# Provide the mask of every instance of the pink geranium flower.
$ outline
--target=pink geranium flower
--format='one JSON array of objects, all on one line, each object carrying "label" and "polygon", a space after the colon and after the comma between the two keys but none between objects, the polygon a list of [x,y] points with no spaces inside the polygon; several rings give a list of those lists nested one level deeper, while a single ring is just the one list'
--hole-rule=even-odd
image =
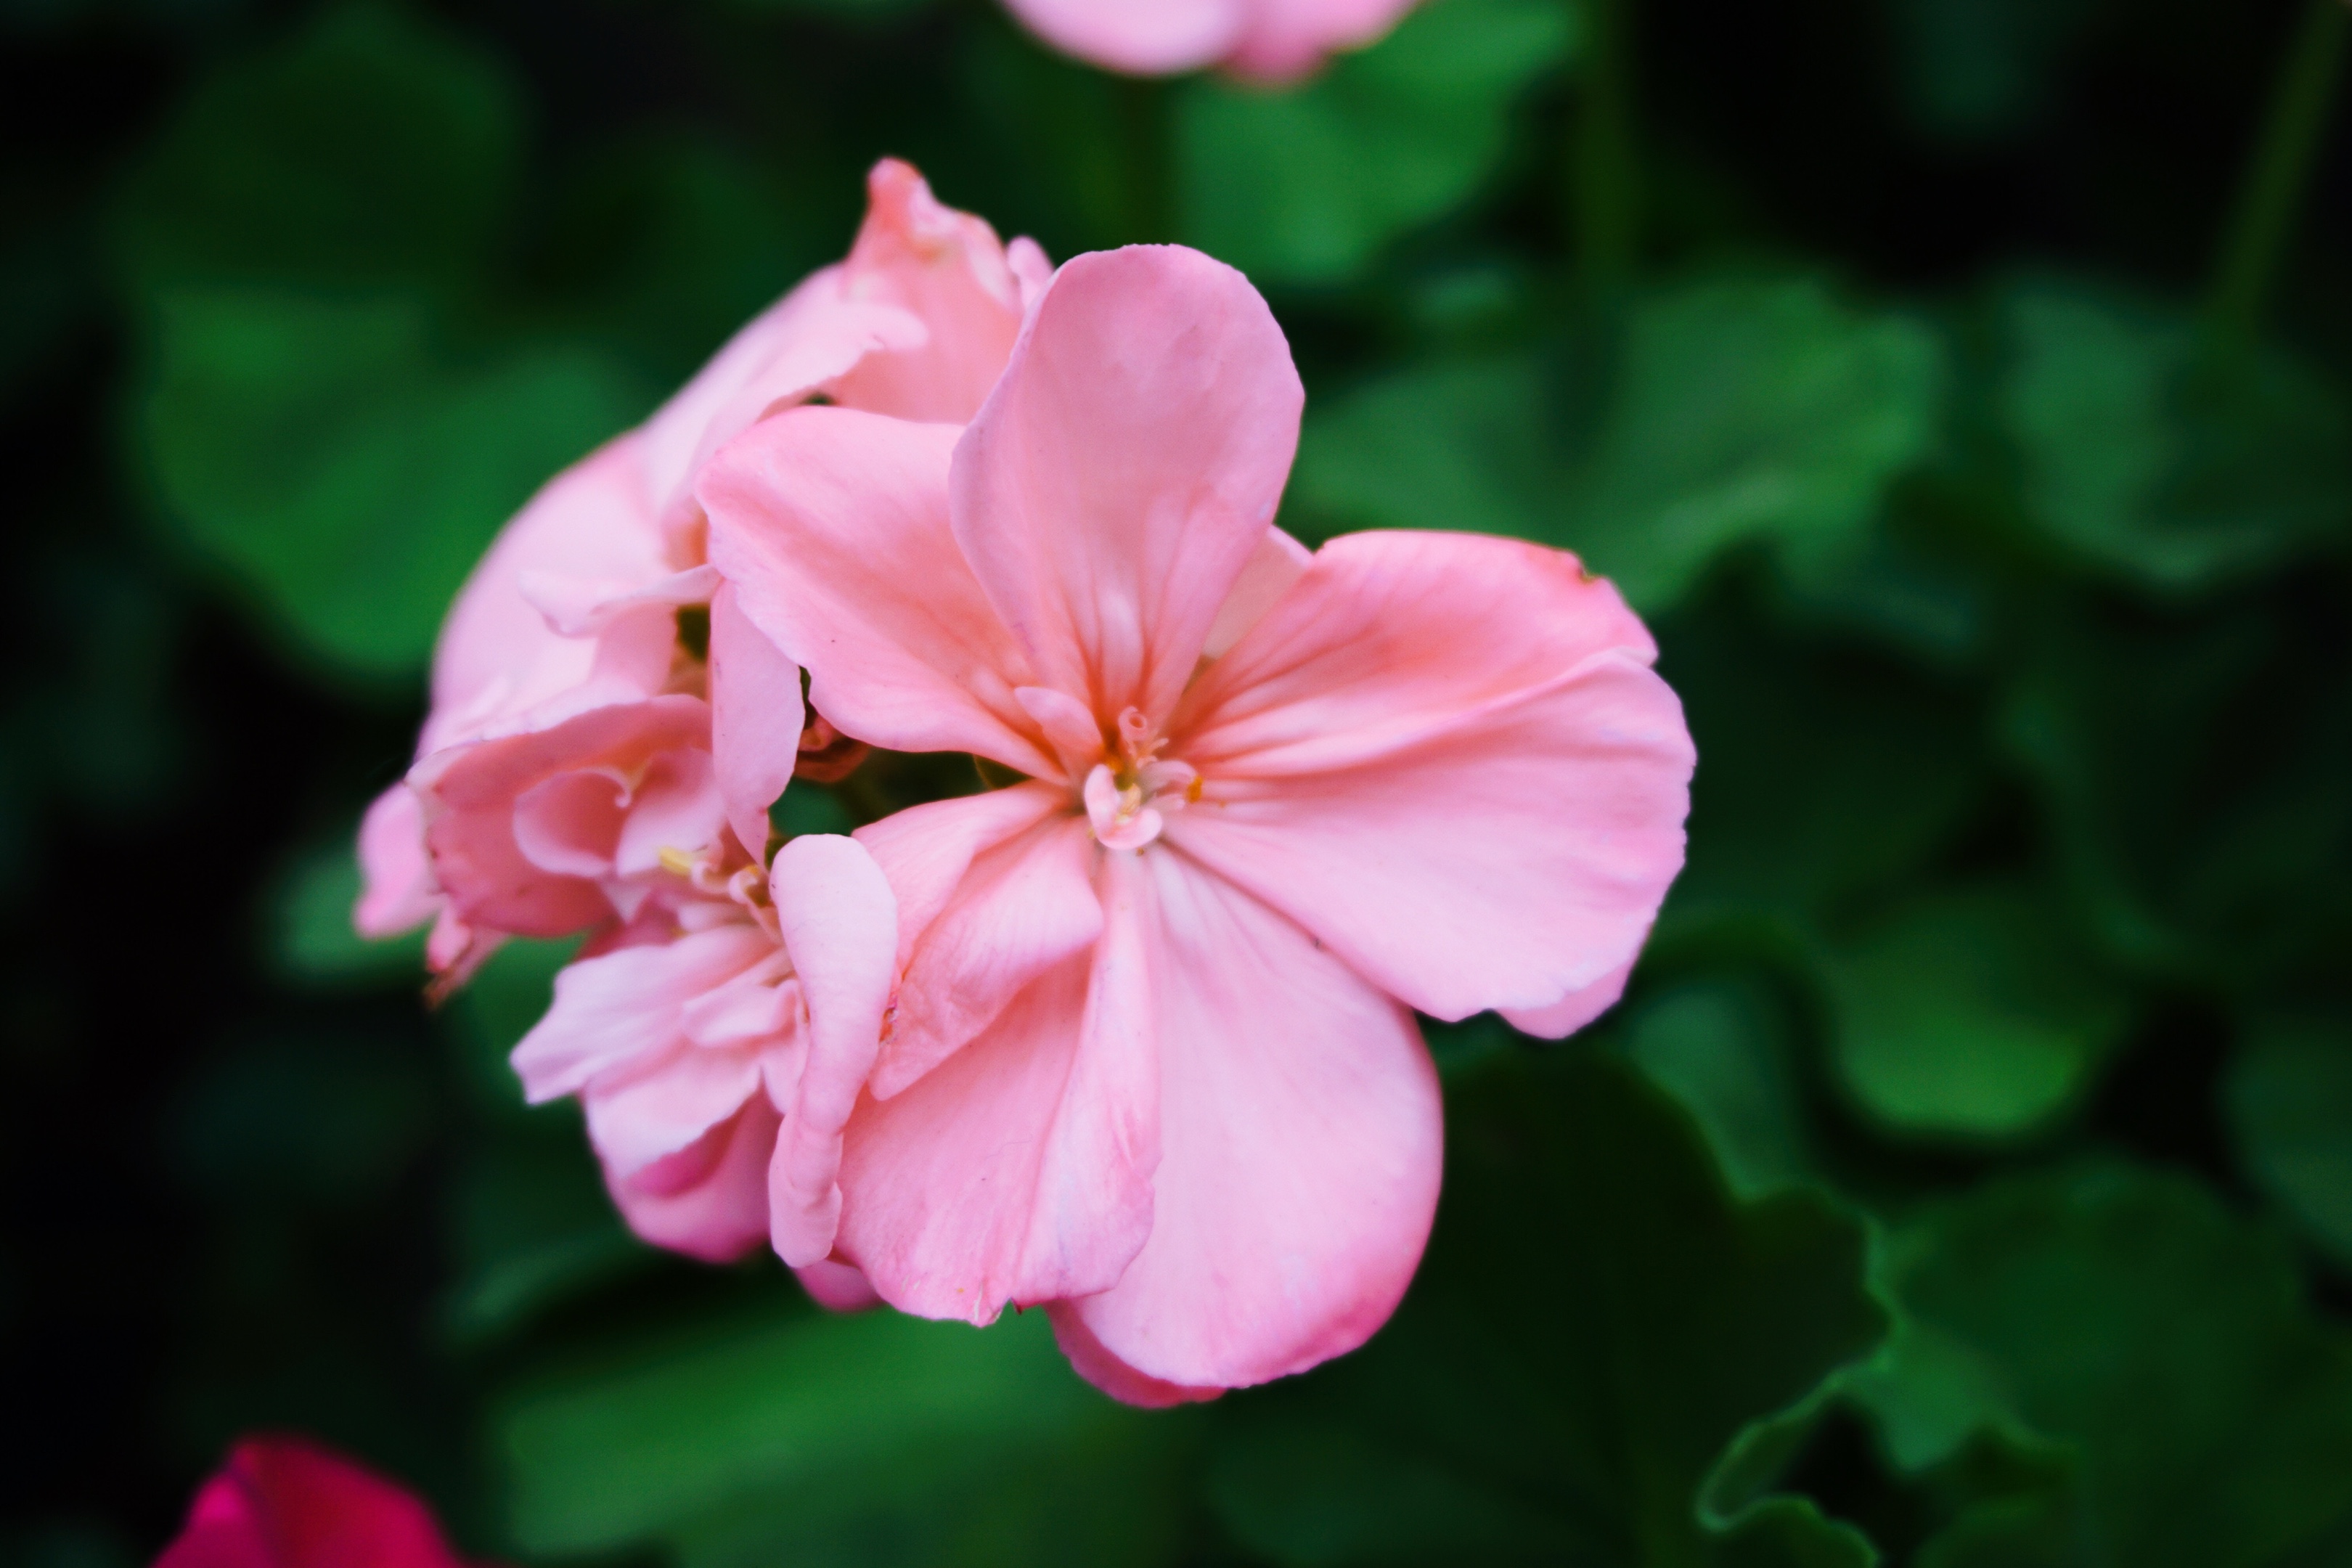
[{"label": "pink geranium flower", "polygon": [[1131,74],[1158,77],[1217,65],[1238,76],[1271,82],[1288,81],[1313,71],[1331,53],[1362,47],[1382,37],[1414,4],[1416,0],[1007,0],[1020,20],[1055,47],[1093,64]]},{"label": "pink geranium flower", "polygon": [[426,1505],[401,1487],[303,1439],[250,1436],[235,1445],[225,1465],[198,1492],[183,1532],[158,1559],[154,1568],[466,1568],[447,1544]]},{"label": "pink geranium flower", "polygon": [[437,917],[429,955],[436,969],[458,974],[502,934],[554,935],[634,917],[644,899],[667,886],[658,850],[714,851],[721,814],[709,752],[705,658],[679,616],[707,605],[717,579],[703,563],[703,521],[691,482],[718,446],[768,415],[814,397],[906,419],[969,418],[1001,369],[1047,264],[1031,242],[1001,246],[984,221],[941,206],[910,166],[885,159],[869,176],[870,210],[846,262],[814,274],[741,331],[652,418],[552,480],[503,531],[453,605],[436,653],[432,702],[413,772],[370,809],[359,843],[367,884],[353,918],[363,935],[388,935]]},{"label": "pink geranium flower", "polygon": [[836,1255],[904,1310],[987,1323],[1007,1304],[1045,1303],[1076,1366],[1121,1398],[1160,1403],[1294,1373],[1361,1342],[1391,1312],[1422,1253],[1440,1180],[1440,1099],[1411,1009],[1454,1020],[1492,1007],[1536,1033],[1565,1035],[1614,1001],[1681,858],[1692,744],[1642,624],[1570,555],[1512,541],[1440,533],[1357,534],[1310,554],[1270,525],[1295,447],[1302,392],[1279,328],[1239,273],[1181,247],[1139,247],[1072,260],[1045,289],[997,387],[968,430],[818,407],[769,419],[724,448],[699,480],[716,564],[746,617],[810,672],[812,700],[847,735],[899,751],[971,751],[1026,782],[906,811],[858,832],[897,893],[896,1014],[843,1138]]}]

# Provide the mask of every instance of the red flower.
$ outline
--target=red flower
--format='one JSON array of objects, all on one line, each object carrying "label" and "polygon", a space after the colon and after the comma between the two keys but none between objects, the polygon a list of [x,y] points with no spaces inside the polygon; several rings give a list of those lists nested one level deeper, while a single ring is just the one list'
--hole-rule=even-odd
[{"label": "red flower", "polygon": [[198,1492],[183,1532],[160,1557],[154,1568],[467,1568],[449,1548],[427,1506],[398,1485],[299,1437],[251,1437],[236,1444],[225,1465]]}]

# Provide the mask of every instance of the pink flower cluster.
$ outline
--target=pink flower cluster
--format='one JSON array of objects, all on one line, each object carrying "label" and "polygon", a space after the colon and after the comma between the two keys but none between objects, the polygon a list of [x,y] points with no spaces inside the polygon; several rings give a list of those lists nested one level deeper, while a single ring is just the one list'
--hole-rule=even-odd
[{"label": "pink flower cluster", "polygon": [[[855,249],[755,321],[660,413],[554,481],[509,526],[446,626],[418,762],[367,819],[361,928],[379,933],[433,918],[432,963],[452,984],[504,934],[593,933],[513,1060],[533,1100],[577,1095],[621,1210],[647,1240],[715,1260],[769,1243],[822,1300],[988,1323],[1007,1305],[1045,1305],[1077,1369],[1123,1400],[1168,1404],[1297,1372],[1360,1343],[1394,1309],[1427,1237],[1442,1164],[1439,1088],[1412,1012],[1452,1020],[1493,1008],[1529,1033],[1563,1037],[1615,1001],[1681,858],[1692,745],[1647,634],[1611,586],[1557,550],[1458,533],[1362,533],[1310,552],[1274,526],[1304,396],[1279,327],[1238,272],[1180,247],[1086,254],[1061,267],[936,204],[911,169],[882,163]],[[908,808],[845,837],[772,835],[768,810],[795,777],[837,778],[869,748],[979,758],[970,795]]]}]

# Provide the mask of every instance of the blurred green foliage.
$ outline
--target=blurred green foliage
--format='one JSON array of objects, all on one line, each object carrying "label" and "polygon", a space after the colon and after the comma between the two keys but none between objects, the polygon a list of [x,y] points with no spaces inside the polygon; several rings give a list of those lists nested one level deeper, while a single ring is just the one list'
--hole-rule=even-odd
[{"label": "blurred green foliage", "polygon": [[[2328,1568],[2352,1552],[2352,161],[2326,116],[2304,148],[2260,135],[2317,0],[1432,0],[1386,39],[1294,88],[1122,81],[1046,54],[987,0],[591,0],[569,8],[375,0],[22,0],[1,5],[0,390],[20,519],[0,721],[0,898],[10,1103],[0,1302],[14,1427],[0,1560],[107,1568],[145,1562],[231,1434],[302,1427],[418,1484],[473,1552],[520,1563],[1493,1563]],[[510,942],[448,1004],[420,1004],[415,944],[352,938],[351,826],[407,760],[435,627],[481,546],[543,479],[639,417],[747,317],[846,244],[870,162],[914,159],[947,200],[1051,251],[1181,238],[1247,269],[1290,333],[1310,398],[1284,524],[1310,542],[1362,526],[1494,531],[1572,549],[1648,617],[1699,746],[1687,864],[1623,1005],[1575,1042],[1537,1047],[1489,1017],[1426,1029],[1446,1080],[1449,1172],[1428,1259],[1395,1320],[1365,1349],[1299,1378],[1171,1413],[1115,1407],[1068,1372],[1037,1313],[985,1330],[819,1312],[771,1258],[712,1269],[644,1247],[617,1221],[572,1107],[526,1108],[504,1058],[542,1010],[567,945]],[[789,791],[779,828],[838,831],[897,796],[971,786],[967,765],[881,756],[846,786]],[[2230,217],[2310,155],[2315,184],[2284,247]]]}]

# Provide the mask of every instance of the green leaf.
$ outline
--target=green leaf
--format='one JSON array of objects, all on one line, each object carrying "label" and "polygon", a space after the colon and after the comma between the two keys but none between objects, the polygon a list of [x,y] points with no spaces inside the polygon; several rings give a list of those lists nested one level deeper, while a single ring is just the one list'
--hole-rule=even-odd
[{"label": "green leaf", "polygon": [[1919,1558],[1940,1568],[2026,1563],[2158,1567],[2274,1563],[2341,1527],[2352,1510],[2352,1337],[2313,1320],[2289,1258],[2274,1238],[2234,1219],[2194,1180],[2115,1165],[2000,1181],[1924,1211],[1897,1233],[1888,1273],[1903,1310],[1975,1368],[1943,1401],[1948,1411],[1978,1400],[2051,1442],[2070,1445],[2078,1456],[2072,1484],[1998,1497],[1968,1508]]},{"label": "green leaf", "polygon": [[1730,546],[1760,536],[1804,545],[1852,532],[1872,521],[1885,486],[1921,458],[1937,434],[1945,377],[1939,347],[1925,328],[1902,317],[1864,315],[1839,304],[1820,282],[1803,279],[1775,282],[1717,281],[1673,290],[1646,300],[1627,322],[1617,382],[1590,459],[1570,487],[1557,541],[1577,551],[1591,569],[1613,579],[1637,610],[1657,611],[1679,600],[1709,562]]},{"label": "green leaf", "polygon": [[1623,1062],[1574,1047],[1539,1056],[1526,1049],[1467,1064],[1448,1080],[1447,1181],[1428,1258],[1397,1316],[1365,1349],[1298,1379],[1226,1397],[1210,1472],[1213,1501],[1244,1546],[1282,1564],[1565,1560],[1600,1563],[1868,1563],[1868,1548],[1804,1506],[1758,1508],[1710,1525],[1696,1509],[1699,1483],[1745,1425],[1791,1404],[1878,1339],[1884,1317],[1864,1286],[1861,1225],[1816,1193],[1785,1193],[1746,1205],[1731,1198],[1692,1122]]},{"label": "green leaf", "polygon": [[2097,9],[2095,0],[1888,0],[1904,106],[1914,125],[1938,142],[1965,147],[2003,142],[2037,123],[2052,101],[2058,65]]},{"label": "green leaf", "polygon": [[663,1542],[696,1568],[780,1562],[816,1564],[881,1561],[965,1563],[1058,1561],[1138,1564],[1167,1561],[1181,1546],[1173,1527],[1182,1464],[1199,1428],[1197,1412],[1148,1414],[1116,1405],[1079,1381],[1060,1357],[1043,1313],[1012,1317],[983,1331],[880,1311],[844,1317],[813,1316],[717,1333],[625,1369],[561,1380],[509,1401],[497,1426],[511,1478],[514,1538],[531,1554],[593,1552]]},{"label": "green leaf", "polygon": [[1208,78],[1183,85],[1175,104],[1177,187],[1184,239],[1270,284],[1336,284],[1355,276],[1389,241],[1459,206],[1474,195],[1506,147],[1513,108],[1529,86],[1566,60],[1571,41],[1568,8],[1549,0],[1437,0],[1407,17],[1386,39],[1360,53],[1342,57],[1307,86],[1279,92]]},{"label": "green leaf", "polygon": [[1643,1000],[1624,1024],[1625,1053],[1656,1083],[1681,1102],[1701,1126],[1732,1190],[1745,1199],[1801,1178],[1810,1168],[1809,1141],[1785,1010],[1761,984],[1743,977],[1717,977],[1684,983]]},{"label": "green leaf", "polygon": [[572,349],[520,349],[479,365],[451,363],[435,342],[428,310],[410,298],[333,301],[275,292],[223,289],[174,293],[161,301],[152,362],[136,413],[163,518],[186,546],[253,595],[297,651],[341,673],[376,679],[406,678],[425,661],[448,602],[499,526],[548,477],[634,420],[645,402],[635,386],[597,356]]},{"label": "green leaf", "polygon": [[302,985],[407,984],[421,990],[425,979],[423,930],[393,940],[373,941],[360,936],[352,926],[352,912],[362,888],[354,824],[351,830],[307,852],[289,865],[269,897],[269,959],[281,976]]},{"label": "green leaf", "polygon": [[2203,588],[2273,566],[2294,550],[2327,534],[2339,536],[2352,515],[2352,410],[2337,388],[2285,354],[2253,351],[2206,352],[2188,315],[2082,285],[2045,281],[2014,285],[1995,301],[2007,362],[1996,399],[1999,422],[2018,453],[2021,488],[2030,515],[2054,539],[2099,568],[2154,588],[2175,592]]},{"label": "green leaf", "polygon": [[513,1119],[526,1114],[521,1084],[508,1062],[510,1053],[550,1008],[556,976],[580,946],[579,939],[554,940],[510,939],[500,944],[445,1009],[463,1079],[476,1109],[493,1118]]},{"label": "green leaf", "polygon": [[2021,882],[1998,881],[1920,894],[1830,950],[1827,963],[1835,1017],[1832,1058],[1846,1089],[1874,1121],[1906,1134],[1993,1140],[2024,1136],[2041,1130],[2077,1100],[2116,1044],[2130,1016],[2130,998],[2080,953],[2047,893]]},{"label": "green leaf", "polygon": [[1549,468],[1543,422],[1546,398],[1537,361],[1517,353],[1417,367],[1368,384],[1325,408],[1311,408],[1304,427],[1284,521],[1304,537],[1319,540],[1349,527],[1434,529],[1537,537]]},{"label": "green leaf", "polygon": [[605,1190],[577,1112],[569,1105],[535,1111],[530,1125],[485,1142],[462,1165],[452,1186],[449,1236],[456,1276],[441,1303],[442,1326],[453,1342],[471,1349],[512,1333],[551,1308],[647,1268],[663,1256],[627,1232]]},{"label": "green leaf", "polygon": [[2253,1183],[2341,1268],[2352,1268],[2352,1034],[2339,1018],[2268,1018],[2254,1023],[2228,1069],[2222,1099],[2240,1161]]},{"label": "green leaf", "polygon": [[2168,984],[2238,987],[2275,980],[2309,964],[2324,970],[2352,932],[2352,658],[2340,637],[2340,612],[2323,595],[2151,614],[2083,596],[2054,597],[2013,637],[2021,666],[2000,712],[1999,735],[2038,790],[2075,900],[2090,913],[2092,932],[2111,957]]},{"label": "green leaf", "polygon": [[142,294],[182,284],[269,280],[303,285],[456,284],[483,263],[506,217],[520,165],[521,118],[513,87],[493,59],[436,26],[390,6],[363,1],[329,8],[289,41],[228,64],[203,80],[129,178],[117,216],[116,245],[126,276]]},{"label": "green leaf", "polygon": [[1801,928],[1909,876],[1952,837],[1986,784],[1980,719],[1970,702],[1882,661],[1809,646],[1775,634],[1735,604],[1714,598],[1660,625],[1661,672],[1680,694],[1701,761],[1694,780],[1688,865],[1667,902],[1669,930],[1759,915]]}]

